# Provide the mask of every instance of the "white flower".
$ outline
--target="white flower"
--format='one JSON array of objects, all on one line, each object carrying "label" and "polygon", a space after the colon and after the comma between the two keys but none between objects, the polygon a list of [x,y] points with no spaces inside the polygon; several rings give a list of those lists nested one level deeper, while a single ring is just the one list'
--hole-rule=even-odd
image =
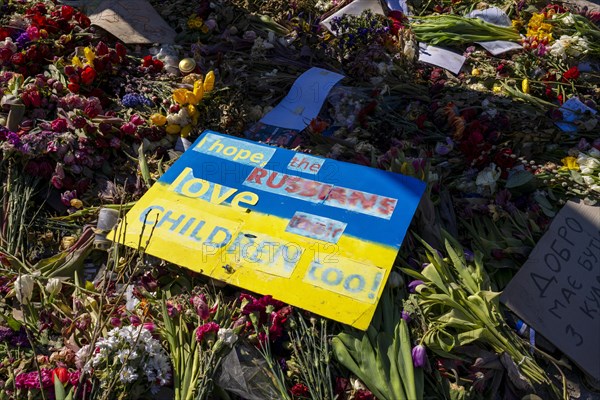
[{"label": "white flower", "polygon": [[132,367],[127,366],[122,369],[120,374],[120,378],[121,382],[125,383],[129,383],[134,381],[138,379],[138,375]]},{"label": "white flower", "polygon": [[589,46],[587,41],[585,38],[578,36],[571,36],[563,35],[558,39],[549,48],[550,53],[555,56],[560,58],[565,59],[569,56],[573,57],[577,57],[587,52]]},{"label": "white flower", "polygon": [[231,329],[220,328],[218,331],[218,338],[224,342],[222,343],[224,343],[230,347],[232,347],[238,339],[238,335]]},{"label": "white flower", "polygon": [[478,192],[482,193],[489,189],[489,194],[493,194],[496,189],[496,183],[499,178],[501,174],[501,170],[493,163],[492,163],[479,173],[476,178],[476,182],[475,182],[478,187]]},{"label": "white flower", "polygon": [[404,45],[403,50],[404,55],[410,60],[414,60],[416,53],[416,47],[413,41],[411,40],[407,40]]},{"label": "white flower", "polygon": [[62,283],[60,279],[56,278],[50,278],[47,283],[45,288],[48,293],[52,296],[54,296],[61,292],[62,287]]},{"label": "white flower", "polygon": [[582,153],[577,157],[577,162],[580,167],[582,174],[586,175],[593,174],[595,169],[600,169],[600,161],[593,157],[588,156]]},{"label": "white flower", "polygon": [[31,299],[33,292],[34,284],[34,280],[33,276],[29,275],[21,275],[14,281],[14,288],[17,299],[20,303],[24,304],[28,303]]}]

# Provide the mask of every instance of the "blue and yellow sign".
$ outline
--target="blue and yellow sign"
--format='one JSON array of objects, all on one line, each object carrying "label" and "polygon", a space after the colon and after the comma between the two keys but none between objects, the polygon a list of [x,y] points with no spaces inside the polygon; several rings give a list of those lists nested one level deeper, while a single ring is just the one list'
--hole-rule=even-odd
[{"label": "blue and yellow sign", "polygon": [[147,243],[146,252],[203,274],[258,293],[271,294],[274,298],[364,330],[369,324],[401,243],[425,188],[425,183],[411,177],[272,147],[207,130],[138,202],[127,214],[120,242],[136,248]]}]

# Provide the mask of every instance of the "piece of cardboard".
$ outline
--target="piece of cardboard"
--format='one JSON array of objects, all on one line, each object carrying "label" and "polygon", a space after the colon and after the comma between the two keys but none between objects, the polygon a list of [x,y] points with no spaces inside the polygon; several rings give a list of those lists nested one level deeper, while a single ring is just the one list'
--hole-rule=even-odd
[{"label": "piece of cardboard", "polygon": [[176,32],[167,24],[150,4],[147,0],[105,0],[100,2],[96,8],[90,11],[89,17],[92,24],[98,26],[107,31],[122,41],[127,44],[150,44],[155,43],[166,44],[170,44],[174,43]]},{"label": "piece of cardboard", "polygon": [[556,216],[549,229],[536,246],[525,263],[503,292],[501,300],[527,323],[551,342],[596,380],[600,378],[600,206],[587,206],[581,202],[569,201]]},{"label": "piece of cardboard", "polygon": [[108,236],[134,248],[142,245],[147,253],[186,267],[216,279],[262,294],[271,294],[274,298],[363,330],[368,327],[404,236],[425,188],[425,182],[403,175],[291,151],[212,132],[207,130],[168,170],[131,209],[119,227]]}]

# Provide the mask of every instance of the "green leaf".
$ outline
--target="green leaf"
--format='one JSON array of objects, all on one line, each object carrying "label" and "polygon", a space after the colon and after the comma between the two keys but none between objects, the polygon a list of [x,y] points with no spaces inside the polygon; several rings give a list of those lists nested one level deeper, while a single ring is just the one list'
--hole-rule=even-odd
[{"label": "green leaf", "polygon": [[523,171],[518,171],[512,174],[507,180],[505,187],[508,189],[512,189],[523,186],[527,185],[535,179],[534,175],[528,171],[522,170]]},{"label": "green leaf", "polygon": [[65,400],[66,396],[63,383],[55,375],[54,380],[54,384],[55,396],[56,400]]}]

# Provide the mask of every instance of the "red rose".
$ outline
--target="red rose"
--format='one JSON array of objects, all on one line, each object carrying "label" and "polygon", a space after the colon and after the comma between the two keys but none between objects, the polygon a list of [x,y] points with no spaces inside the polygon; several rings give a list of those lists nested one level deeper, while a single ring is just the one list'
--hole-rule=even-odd
[{"label": "red rose", "polygon": [[81,72],[81,82],[86,85],[90,85],[94,80],[96,76],[96,72],[92,67],[88,66],[86,66]]},{"label": "red rose", "polygon": [[73,16],[75,13],[75,9],[72,7],[67,5],[63,5],[61,9],[61,14],[62,18],[66,20],[70,20]]},{"label": "red rose", "polygon": [[160,72],[164,68],[164,64],[161,60],[157,59],[154,59],[153,62],[153,66],[156,71]]},{"label": "red rose", "polygon": [[577,66],[573,66],[563,74],[563,80],[574,80],[578,78],[580,74],[580,73]]},{"label": "red rose", "polygon": [[11,62],[16,65],[20,65],[26,62],[25,57],[22,53],[18,52],[20,53],[16,53],[11,56]]},{"label": "red rose", "polygon": [[145,67],[150,67],[152,64],[152,56],[150,55],[146,55],[148,56],[143,57],[143,62],[142,66]]}]

